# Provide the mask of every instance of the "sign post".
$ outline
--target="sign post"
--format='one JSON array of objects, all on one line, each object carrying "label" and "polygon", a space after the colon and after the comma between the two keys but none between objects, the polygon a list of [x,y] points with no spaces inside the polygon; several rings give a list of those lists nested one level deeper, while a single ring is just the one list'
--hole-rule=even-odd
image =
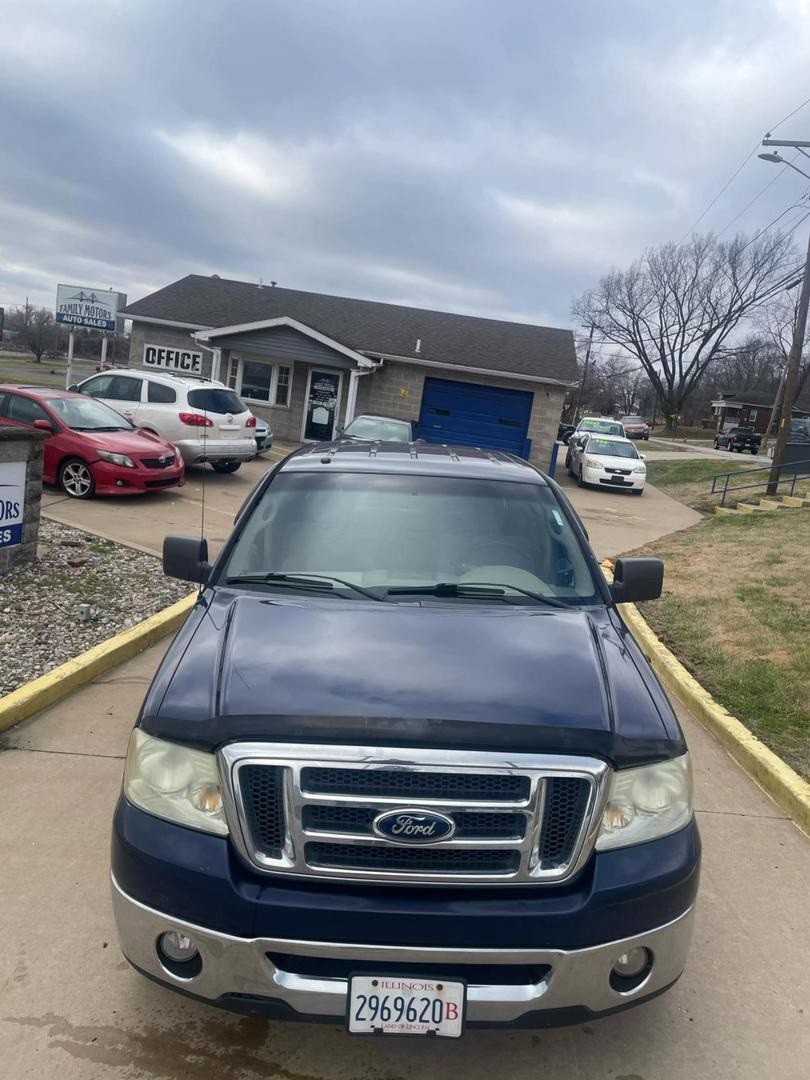
[{"label": "sign post", "polygon": [[66,389],[73,383],[72,375],[72,365],[74,349],[74,330],[71,328],[69,332],[67,361],[66,372]]}]

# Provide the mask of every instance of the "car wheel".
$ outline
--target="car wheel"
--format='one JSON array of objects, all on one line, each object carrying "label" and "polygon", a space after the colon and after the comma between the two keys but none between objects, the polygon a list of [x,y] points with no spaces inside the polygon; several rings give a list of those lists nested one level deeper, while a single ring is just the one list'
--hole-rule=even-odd
[{"label": "car wheel", "polygon": [[565,467],[569,474],[571,473],[571,457],[570,453],[566,455],[565,462]]},{"label": "car wheel", "polygon": [[758,448],[752,448],[751,451],[752,456],[756,456],[758,453]]},{"label": "car wheel", "polygon": [[213,461],[211,463],[212,467],[217,473],[226,474],[234,473],[241,467],[241,461]]},{"label": "car wheel", "polygon": [[71,458],[62,463],[59,472],[58,480],[61,488],[69,497],[80,499],[90,499],[95,493],[95,482],[89,468],[85,462],[78,458]]},{"label": "car wheel", "polygon": [[576,478],[578,487],[586,487],[585,483],[583,479],[583,471],[581,466],[578,473]]}]

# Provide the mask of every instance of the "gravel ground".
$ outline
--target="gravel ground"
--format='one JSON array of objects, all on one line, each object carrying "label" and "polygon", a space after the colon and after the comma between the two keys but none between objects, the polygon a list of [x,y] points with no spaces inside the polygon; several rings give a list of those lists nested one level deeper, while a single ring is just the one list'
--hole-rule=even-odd
[{"label": "gravel ground", "polygon": [[[0,578],[0,697],[191,593],[193,586],[164,577],[160,559],[42,518],[40,530],[40,559],[36,564],[16,568]],[[89,618],[82,620],[79,605],[89,605]]]}]

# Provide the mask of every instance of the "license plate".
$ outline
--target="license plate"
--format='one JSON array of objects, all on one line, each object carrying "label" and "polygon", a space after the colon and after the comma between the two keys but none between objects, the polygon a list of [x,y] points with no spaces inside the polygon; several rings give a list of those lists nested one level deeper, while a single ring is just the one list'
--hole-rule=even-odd
[{"label": "license plate", "polygon": [[466,986],[464,982],[387,976],[352,976],[349,981],[347,1024],[350,1033],[371,1034],[432,1035],[457,1039],[462,1033]]}]

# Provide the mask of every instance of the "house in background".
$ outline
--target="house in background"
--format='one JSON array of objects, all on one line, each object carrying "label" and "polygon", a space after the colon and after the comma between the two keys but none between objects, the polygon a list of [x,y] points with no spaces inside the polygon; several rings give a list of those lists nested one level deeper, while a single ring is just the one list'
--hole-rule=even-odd
[{"label": "house in background", "polygon": [[256,415],[268,419],[277,438],[293,441],[329,440],[357,413],[374,413],[418,422],[420,436],[429,441],[504,450],[526,458],[544,468],[548,465],[566,393],[578,379],[573,333],[566,330],[320,294],[191,274],[129,305],[122,314],[131,321],[130,366],[179,371],[220,379],[236,391]]},{"label": "house in background", "polygon": [[[766,432],[775,400],[775,394],[770,392],[751,390],[738,392],[730,391],[721,392],[718,398],[710,403],[714,414],[710,423],[717,431],[723,431],[733,427],[750,427],[762,434]],[[794,407],[793,416],[799,418],[810,416],[810,412]]]}]

